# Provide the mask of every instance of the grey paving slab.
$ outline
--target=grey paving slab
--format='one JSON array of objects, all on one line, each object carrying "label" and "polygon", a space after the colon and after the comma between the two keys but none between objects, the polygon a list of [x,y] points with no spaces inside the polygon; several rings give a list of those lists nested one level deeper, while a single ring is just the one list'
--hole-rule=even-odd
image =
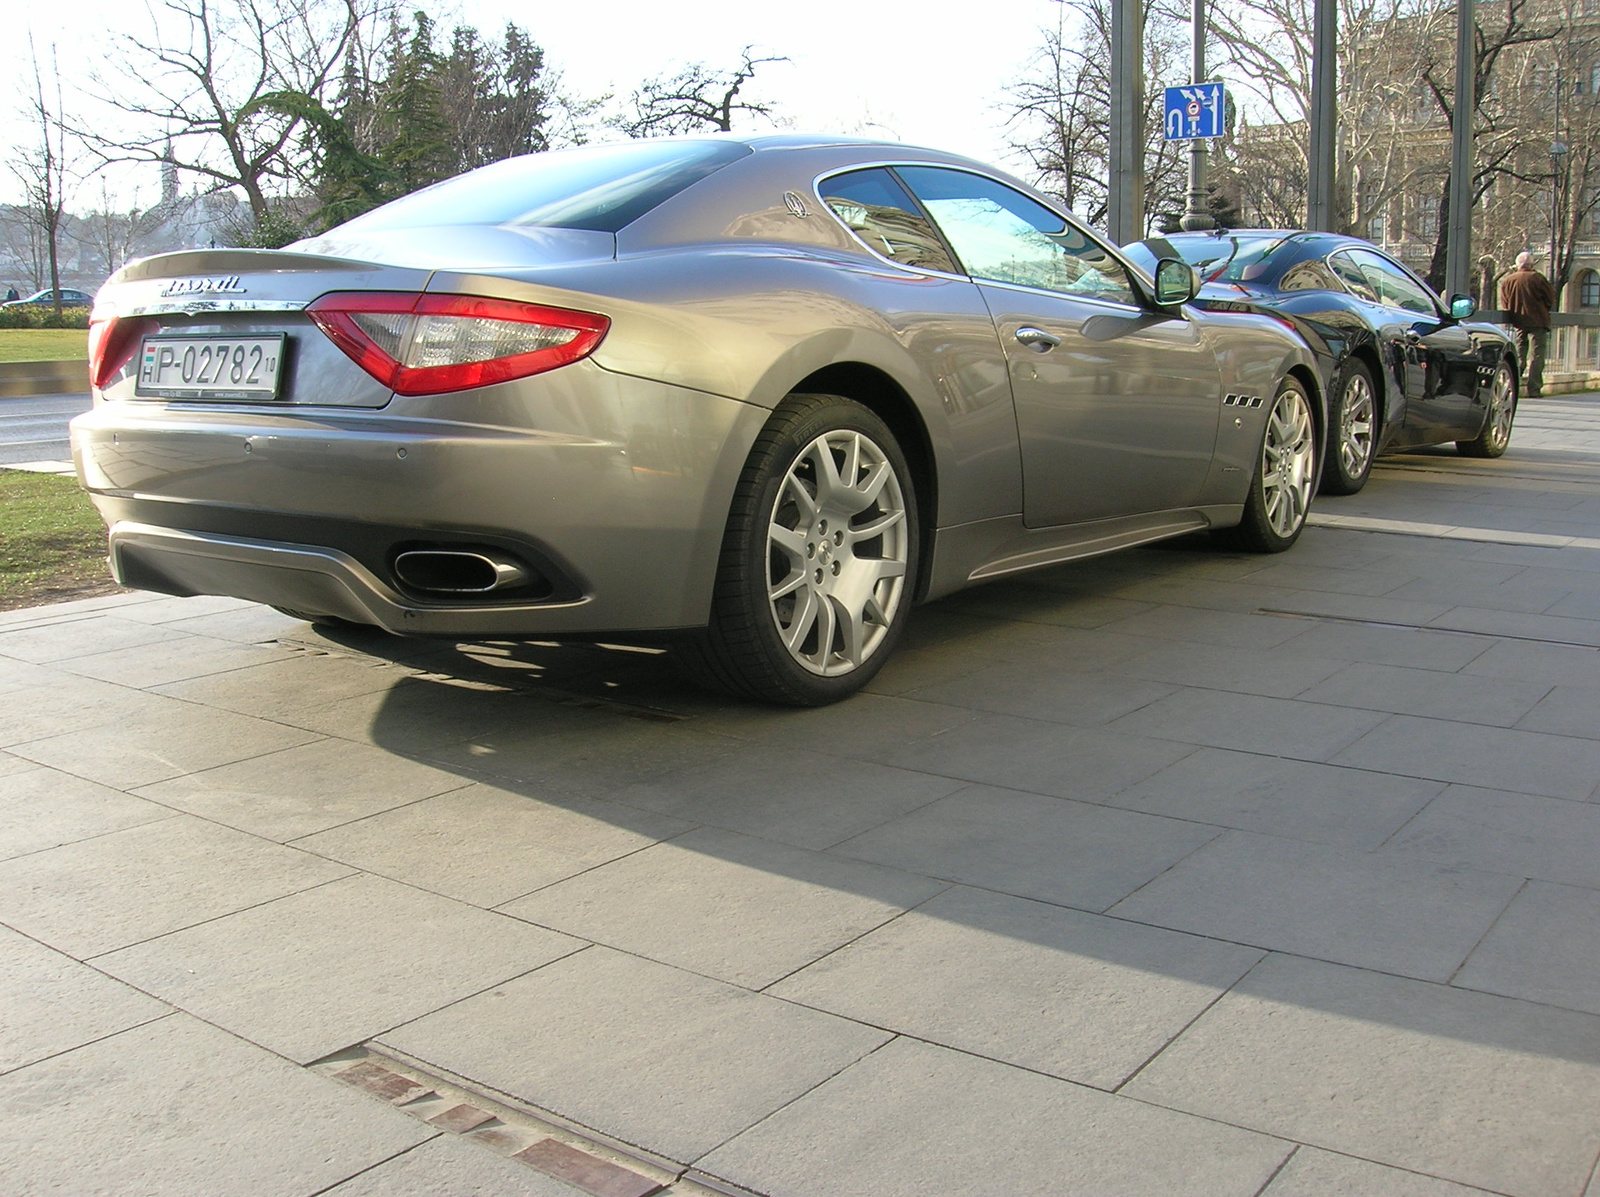
[{"label": "grey paving slab", "polygon": [[476,737],[485,748],[498,731],[515,725],[545,726],[562,720],[565,725],[584,724],[590,712],[563,711],[541,699],[516,691],[464,686],[451,679],[430,675],[410,673],[387,684],[331,701],[284,712],[273,717],[319,733],[361,743],[368,743],[403,754],[417,754]]},{"label": "grey paving slab", "polygon": [[1108,724],[1108,731],[1155,737],[1186,743],[1311,760],[1326,760],[1381,723],[1383,717],[1372,712],[1214,690],[1184,689]]},{"label": "grey paving slab", "polygon": [[1306,701],[1510,728],[1536,707],[1551,689],[1543,682],[1525,682],[1433,670],[1355,663],[1300,695]]},{"label": "grey paving slab", "polygon": [[330,737],[150,785],[136,791],[143,797],[270,839],[288,841],[469,784],[461,775],[365,745]]},{"label": "grey paving slab", "polygon": [[149,705],[137,708],[133,715],[114,724],[71,732],[10,746],[15,754],[116,788],[129,789],[199,770],[255,757],[320,738],[315,734],[285,725],[153,696],[145,696]]},{"label": "grey paving slab", "polygon": [[384,691],[415,671],[401,665],[340,655],[300,652],[293,656],[265,664],[156,687],[158,693],[199,704],[279,721],[345,699]]},{"label": "grey paving slab", "polygon": [[1459,986],[1600,1015],[1600,891],[1533,881],[1518,896],[1470,956],[1454,980]]},{"label": "grey paving slab", "polygon": [[0,705],[0,745],[10,747],[74,731],[94,729],[110,724],[145,719],[163,708],[164,699],[97,680],[77,678],[55,672],[45,683],[12,690]]},{"label": "grey paving slab", "polygon": [[1259,950],[1153,929],[1022,899],[967,889],[952,889],[777,984],[768,992],[852,1019],[1102,1089],[1120,1085],[1263,956]]},{"label": "grey paving slab", "polygon": [[689,830],[693,823],[598,800],[547,801],[490,785],[478,783],[297,841],[297,846],[415,886],[482,907],[492,907]]},{"label": "grey paving slab", "polygon": [[149,592],[137,592],[144,601],[125,605],[117,609],[119,618],[154,624],[158,624],[210,615],[251,610],[259,605],[244,600],[221,596],[194,596],[184,597],[160,595]]},{"label": "grey paving slab", "polygon": [[1513,678],[1544,683],[1548,685],[1600,688],[1600,650],[1581,646],[1543,644],[1532,642],[1507,640],[1498,642],[1467,666],[1463,673],[1486,676]]},{"label": "grey paving slab", "polygon": [[[1546,577],[1518,577],[1508,581],[1494,582],[1487,579],[1468,581],[1427,577],[1413,581],[1393,593],[1395,597],[1425,599],[1452,604],[1463,604],[1478,608],[1533,614],[1549,611],[1571,592],[1571,586]],[[1475,563],[1482,568],[1490,568],[1487,563]]]},{"label": "grey paving slab", "polygon": [[14,1193],[131,1194],[249,1194],[253,1197],[307,1197],[391,1157],[436,1133],[407,1115],[308,1072],[195,1019],[176,1014],[0,1077],[0,1159],[6,1160],[6,1187]]},{"label": "grey paving slab", "polygon": [[171,809],[77,777],[8,755],[5,771],[0,774],[0,859],[15,857],[174,816]]},{"label": "grey paving slab", "polygon": [[581,1191],[520,1162],[502,1157],[481,1146],[447,1135],[440,1135],[326,1191],[326,1197],[574,1197]]},{"label": "grey paving slab", "polygon": [[356,876],[145,942],[98,959],[97,966],[189,1012],[289,1058],[307,1063],[560,957],[583,946],[567,937],[381,878]]},{"label": "grey paving slab", "polygon": [[185,815],[178,816],[0,862],[0,920],[75,957],[85,958],[349,875],[351,868]]},{"label": "grey paving slab", "polygon": [[1091,910],[1103,910],[1174,865],[1219,833],[1214,827],[1011,790],[972,786],[837,846],[832,852],[909,871],[1024,897]]},{"label": "grey paving slab", "polygon": [[1380,627],[1341,620],[1307,620],[1312,625],[1284,648],[1284,652],[1315,657],[1449,671],[1459,670],[1487,651],[1494,643],[1492,639],[1452,632]]},{"label": "grey paving slab", "polygon": [[1514,877],[1230,830],[1110,910],[1116,916],[1242,943],[1421,978],[1447,980],[1514,895],[1521,882]]},{"label": "grey paving slab", "polygon": [[964,655],[979,655],[987,665],[996,661],[1033,662],[1044,659],[1070,661],[1083,668],[1106,668],[1150,648],[1148,637],[1107,628],[1086,629],[1060,625],[1025,622],[974,614],[961,608],[959,595],[916,612],[907,630],[905,645],[912,649],[932,648]]},{"label": "grey paving slab", "polygon": [[1588,646],[1600,646],[1600,620],[1490,610],[1460,605],[1430,622],[1435,626],[1508,637],[1519,637]]},{"label": "grey paving slab", "polygon": [[[710,762],[744,747],[738,742],[683,726],[643,720],[605,710],[580,710],[539,703],[563,714],[554,717],[545,711],[531,711],[525,721],[428,751],[429,760],[507,782],[521,782],[581,796],[596,796]],[[569,710],[593,718],[578,724],[566,717]],[[391,746],[385,738],[374,737],[380,745]]]},{"label": "grey paving slab", "polygon": [[1232,691],[1278,698],[1291,698],[1342,669],[1345,662],[1266,650],[1208,645],[1174,643],[1161,646],[1118,667],[1126,675],[1183,686]]},{"label": "grey paving slab", "polygon": [[993,656],[974,650],[964,651],[945,646],[922,649],[901,644],[864,689],[867,694],[882,697],[897,697],[914,690],[941,683],[987,667],[993,663]]},{"label": "grey paving slab", "polygon": [[1248,612],[1212,610],[1191,607],[1163,606],[1108,625],[1111,631],[1185,642],[1256,649],[1273,647],[1298,638],[1308,630],[1304,622]]},{"label": "grey paving slab", "polygon": [[1480,1197],[1484,1190],[1302,1145],[1262,1193],[1261,1197]]},{"label": "grey paving slab", "polygon": [[1035,572],[1027,577],[975,588],[958,596],[953,606],[964,611],[997,617],[1088,629],[1098,628],[1151,608],[1151,604],[1114,596],[1098,590],[1092,583],[1059,575],[1053,580]]},{"label": "grey paving slab", "polygon": [[1396,715],[1336,756],[1333,763],[1400,774],[1557,797],[1587,799],[1600,781],[1600,743],[1539,733]]},{"label": "grey paving slab", "polygon": [[305,635],[310,629],[305,622],[284,615],[270,607],[251,604],[240,608],[183,618],[163,623],[161,627],[245,643],[263,643],[275,640],[282,636]]},{"label": "grey paving slab", "polygon": [[919,904],[944,888],[942,881],[706,827],[617,860],[502,906],[504,912],[593,941],[751,989],[762,988]]},{"label": "grey paving slab", "polygon": [[1107,805],[1277,836],[1356,848],[1377,848],[1445,788],[1445,783],[1222,749],[1203,748],[1146,780],[1102,800]]},{"label": "grey paving slab", "polygon": [[[1396,593],[1416,575],[1410,572],[1390,572],[1368,567],[1302,563],[1298,551],[1284,559],[1276,559],[1249,577],[1251,581],[1275,587],[1282,587],[1313,592],[1331,592],[1374,596]],[[1501,577],[1509,577],[1517,572],[1514,568],[1505,568]]]},{"label": "grey paving slab", "polygon": [[473,1078],[535,1106],[667,1158],[688,1163],[798,1097],[887,1040],[888,1033],[605,948],[595,946],[384,1035],[380,1042],[415,1058]]},{"label": "grey paving slab", "polygon": [[138,688],[144,688],[269,662],[294,655],[293,649],[277,644],[255,645],[199,636],[186,636],[179,640],[167,640],[104,652],[60,662],[58,667],[67,672]]},{"label": "grey paving slab", "polygon": [[820,708],[793,709],[733,701],[695,719],[697,729],[778,747],[796,745],[826,745],[830,755],[857,757],[880,751],[884,740],[907,741],[934,735],[971,720],[975,714],[968,709],[874,693],[861,693],[843,702]]},{"label": "grey paving slab", "polygon": [[1062,662],[1042,662],[1033,664],[1009,663],[995,665],[950,681],[910,691],[908,697],[959,707],[1004,713],[1095,728],[1173,692],[1172,686],[1121,676],[1120,671],[1094,672],[1077,669]]},{"label": "grey paving slab", "polygon": [[0,1073],[5,1073],[173,1012],[171,1007],[8,928],[0,927],[0,1027]]},{"label": "grey paving slab", "polygon": [[1557,686],[1515,725],[1520,729],[1600,741],[1600,687]]},{"label": "grey paving slab", "polygon": [[0,655],[27,662],[44,663],[63,661],[138,645],[183,641],[181,633],[173,629],[122,619],[113,614],[104,614],[97,618],[52,624],[0,632]]},{"label": "grey paving slab", "polygon": [[1193,748],[1165,740],[1098,729],[1078,729],[1044,721],[988,713],[941,734],[881,750],[876,759],[887,764],[953,778],[1076,799],[1096,799],[1136,783],[1187,755]]},{"label": "grey paving slab", "polygon": [[[723,760],[615,791],[610,797],[615,802],[807,848],[824,848],[920,807],[965,786],[960,780],[867,762],[837,759],[823,749],[753,747],[728,754]],[[803,745],[807,738],[803,731],[794,740]],[[829,745],[832,741],[818,736],[818,745]]]},{"label": "grey paving slab", "polygon": [[1270,956],[1121,1091],[1145,1100],[1401,1168],[1521,1197],[1580,1194],[1600,1146],[1600,1125],[1592,1116],[1600,1097],[1600,1018],[1306,959]]},{"label": "grey paving slab", "polygon": [[1444,862],[1536,879],[1600,888],[1600,804],[1451,785],[1388,843],[1386,853],[1415,853]]},{"label": "grey paving slab", "polygon": [[900,1038],[710,1154],[699,1165],[707,1173],[779,1197],[928,1197],[992,1197],[996,1194],[1060,1197],[1148,1197],[1152,1194],[1254,1195],[1288,1153],[1290,1144],[926,1044]]}]

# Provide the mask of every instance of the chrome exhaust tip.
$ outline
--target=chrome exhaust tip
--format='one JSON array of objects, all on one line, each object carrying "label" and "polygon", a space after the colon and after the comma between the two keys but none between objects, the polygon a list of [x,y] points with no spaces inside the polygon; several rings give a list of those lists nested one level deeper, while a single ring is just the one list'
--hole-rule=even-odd
[{"label": "chrome exhaust tip", "polygon": [[528,570],[512,561],[477,550],[428,550],[405,551],[396,556],[393,567],[395,575],[406,587],[419,592],[454,595],[483,594],[520,587],[529,581]]}]

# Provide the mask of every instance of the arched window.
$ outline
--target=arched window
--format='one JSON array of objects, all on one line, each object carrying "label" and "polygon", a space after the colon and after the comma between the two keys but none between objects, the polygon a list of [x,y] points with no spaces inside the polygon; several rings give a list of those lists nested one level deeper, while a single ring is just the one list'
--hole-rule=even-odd
[{"label": "arched window", "polygon": [[1600,274],[1593,270],[1586,270],[1579,277],[1579,305],[1585,309],[1593,309],[1600,308]]}]

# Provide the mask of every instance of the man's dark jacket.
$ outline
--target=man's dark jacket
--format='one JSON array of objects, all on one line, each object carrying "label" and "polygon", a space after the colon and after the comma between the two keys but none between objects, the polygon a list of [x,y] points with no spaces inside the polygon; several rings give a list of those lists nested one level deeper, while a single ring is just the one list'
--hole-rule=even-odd
[{"label": "man's dark jacket", "polygon": [[1526,330],[1548,330],[1551,326],[1550,313],[1557,300],[1553,286],[1541,273],[1530,267],[1516,269],[1505,277],[1500,284],[1501,307],[1507,317],[1507,323],[1516,328]]}]

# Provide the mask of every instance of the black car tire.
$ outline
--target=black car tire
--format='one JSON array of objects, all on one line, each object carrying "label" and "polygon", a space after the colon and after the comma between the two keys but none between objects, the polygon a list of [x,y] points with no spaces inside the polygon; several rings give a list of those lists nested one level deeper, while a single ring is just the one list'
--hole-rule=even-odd
[{"label": "black car tire", "polygon": [[1232,546],[1254,552],[1273,553],[1285,551],[1296,542],[1304,527],[1319,458],[1311,402],[1303,385],[1294,378],[1286,378],[1278,389],[1269,412],[1240,524],[1223,535]]},{"label": "black car tire", "polygon": [[702,633],[674,646],[674,656],[691,679],[748,698],[795,706],[820,706],[854,694],[875,675],[902,635],[914,591],[920,531],[914,484],[903,453],[890,429],[874,412],[849,399],[831,395],[791,394],[776,408],[752,448],[735,491],[716,575],[710,624]]},{"label": "black car tire", "polygon": [[1508,447],[1517,406],[1517,375],[1510,363],[1502,361],[1497,371],[1483,427],[1478,436],[1473,439],[1455,442],[1458,453],[1464,456],[1479,458],[1497,458],[1503,455]]},{"label": "black car tire", "polygon": [[1338,377],[1328,415],[1328,426],[1320,493],[1335,495],[1352,495],[1359,492],[1367,482],[1376,454],[1379,426],[1380,405],[1371,371],[1362,361],[1352,358],[1345,364]]}]

